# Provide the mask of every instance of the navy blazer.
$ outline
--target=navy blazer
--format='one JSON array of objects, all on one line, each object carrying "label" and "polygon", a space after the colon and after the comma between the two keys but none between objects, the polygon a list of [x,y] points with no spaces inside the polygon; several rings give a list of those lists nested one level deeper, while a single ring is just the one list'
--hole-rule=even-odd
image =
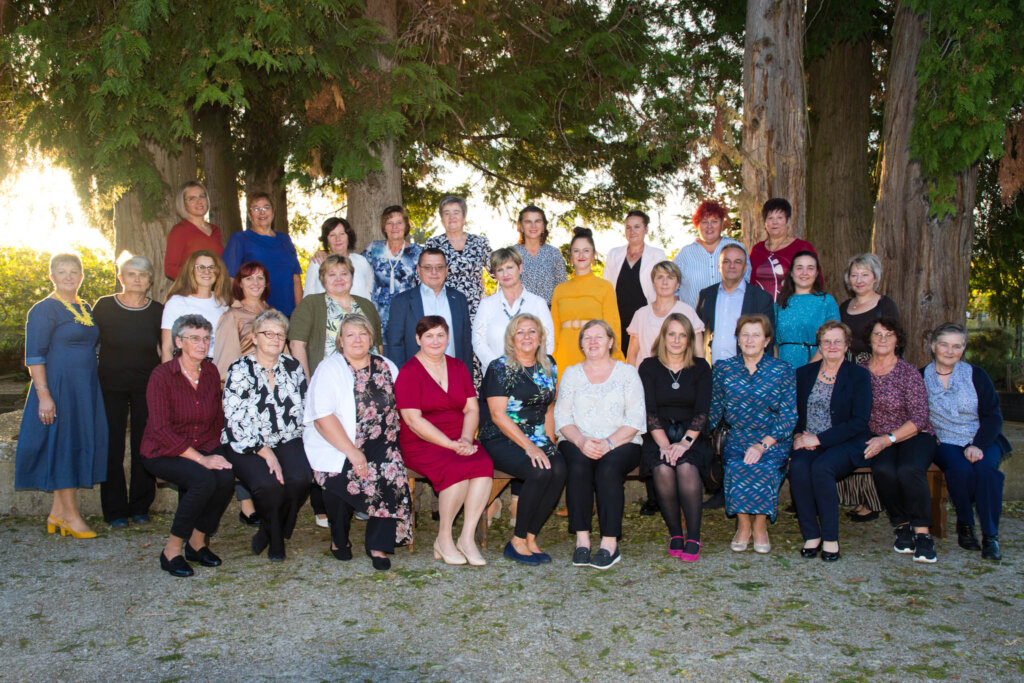
[{"label": "navy blazer", "polygon": [[[775,326],[775,315],[773,298],[769,294],[754,284],[747,282],[741,309],[741,315],[754,314],[763,314],[767,316],[772,325],[773,331]],[[705,343],[710,350],[710,340],[714,333],[717,297],[720,282],[700,290],[696,310],[698,316],[705,325]],[[766,351],[770,354],[774,351],[774,333],[773,338]],[[736,354],[740,353],[738,340]],[[711,359],[708,353],[707,358]]]},{"label": "navy blazer", "polygon": [[[845,359],[837,372],[830,403],[830,411],[832,427],[816,435],[824,449],[855,439],[867,441],[872,435],[868,426],[873,404],[870,374],[868,370]],[[823,361],[817,361],[800,367],[796,369],[798,418],[796,431],[801,432],[806,429],[808,400]]]},{"label": "navy blazer", "polygon": [[[416,341],[416,325],[425,314],[419,285],[396,295],[391,301],[388,327],[385,342],[385,355],[400,368],[420,349]],[[462,293],[446,285],[445,290],[452,316],[452,328],[449,332],[453,341],[455,357],[463,362],[472,373],[473,361],[472,341],[467,299]]]}]

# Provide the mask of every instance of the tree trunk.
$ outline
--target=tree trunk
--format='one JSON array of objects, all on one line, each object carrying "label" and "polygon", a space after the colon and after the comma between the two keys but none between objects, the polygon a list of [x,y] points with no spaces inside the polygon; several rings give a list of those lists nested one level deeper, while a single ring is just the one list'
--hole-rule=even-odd
[{"label": "tree trunk", "polygon": [[924,34],[925,18],[900,3],[895,15],[887,90],[883,133],[882,172],[875,212],[874,247],[883,264],[883,289],[898,305],[907,337],[906,359],[917,367],[930,360],[925,336],[943,321],[964,322],[968,299],[970,257],[978,173],[976,166],[957,174],[955,213],[936,218],[931,215],[926,193],[926,180],[921,176],[919,163],[910,157],[910,136],[915,117],[917,83],[915,69]]},{"label": "tree trunk", "polygon": [[142,198],[136,189],[130,189],[117,200],[114,207],[114,238],[115,256],[119,257],[125,250],[136,256],[144,256],[152,262],[155,272],[150,296],[155,300],[162,302],[171,283],[163,274],[163,267],[167,236],[171,229],[180,219],[175,209],[174,196],[184,183],[197,177],[197,163],[195,146],[190,142],[185,143],[181,152],[175,155],[169,154],[167,150],[150,141],[143,141],[143,147],[151,157],[153,166],[160,175],[166,187],[165,194],[152,213],[156,217],[149,221],[143,218],[150,213],[144,211]]},{"label": "tree trunk", "polygon": [[[397,147],[394,139],[389,138],[376,143],[370,143],[370,152],[381,164],[382,170],[370,172],[361,180],[349,180],[347,187],[348,204],[347,218],[356,233],[358,250],[363,250],[372,240],[381,239],[380,220],[383,209],[388,206],[402,203],[401,184],[401,171]],[[367,0],[366,17],[382,24],[390,40],[397,36],[397,0]],[[391,62],[382,54],[378,52],[377,57],[381,70],[386,76],[380,81],[385,85],[392,66]]]},{"label": "tree trunk", "polygon": [[242,218],[239,203],[238,173],[231,141],[231,132],[229,122],[229,111],[226,107],[215,105],[208,105],[201,108],[197,118],[200,132],[202,161],[204,181],[210,199],[210,210],[209,221],[218,226],[225,241],[234,233],[242,230]]},{"label": "tree trunk", "polygon": [[281,181],[284,175],[284,166],[278,166],[270,168],[253,171],[246,174],[245,183],[246,181],[245,191],[247,196],[257,192],[267,193],[271,197],[274,210],[274,222],[273,227],[276,231],[288,233],[287,196],[286,188]]},{"label": "tree trunk", "polygon": [[740,211],[744,242],[750,245],[764,238],[760,211],[764,202],[771,197],[782,197],[789,200],[794,210],[791,226],[792,233],[799,238],[805,235],[805,182],[806,126],[803,63],[803,3],[796,0],[747,0],[743,86],[742,191],[740,197]]},{"label": "tree trunk", "polygon": [[806,239],[817,247],[827,290],[840,302],[848,297],[842,280],[847,259],[853,255],[870,251],[873,208],[870,183],[869,146],[872,67],[871,43],[866,34],[853,41],[836,42],[839,26],[831,25],[836,6],[823,0],[808,2],[807,15],[826,25],[822,30],[830,32],[831,43],[823,54],[808,63],[808,87],[809,131],[806,194]]}]

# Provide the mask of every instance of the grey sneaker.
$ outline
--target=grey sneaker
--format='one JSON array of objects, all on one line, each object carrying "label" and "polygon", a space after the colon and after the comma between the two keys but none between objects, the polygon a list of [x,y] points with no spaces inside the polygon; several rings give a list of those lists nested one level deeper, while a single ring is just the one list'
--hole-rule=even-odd
[{"label": "grey sneaker", "polygon": [[574,552],[572,560],[572,565],[578,567],[590,566],[591,558],[590,548],[585,547],[577,547]]},{"label": "grey sneaker", "polygon": [[597,569],[608,569],[620,560],[621,556],[618,547],[612,555],[608,550],[601,548],[593,556],[590,562],[590,566]]},{"label": "grey sneaker", "polygon": [[934,563],[938,561],[933,538],[928,534],[917,534],[915,541],[915,548],[913,560],[916,562],[929,563]]},{"label": "grey sneaker", "polygon": [[915,552],[915,537],[912,528],[908,525],[902,525],[895,528],[896,538],[893,548],[895,552],[903,554],[909,554]]}]

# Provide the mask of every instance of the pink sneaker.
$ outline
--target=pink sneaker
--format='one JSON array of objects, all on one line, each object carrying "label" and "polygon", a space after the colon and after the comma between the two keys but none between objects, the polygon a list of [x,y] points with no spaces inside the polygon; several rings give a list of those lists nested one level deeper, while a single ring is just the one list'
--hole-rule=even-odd
[{"label": "pink sneaker", "polygon": [[[672,536],[670,539],[668,554],[673,557],[681,558],[683,554],[684,542],[684,538],[681,536]],[[680,543],[675,543],[677,538]],[[674,547],[678,545],[680,547]]]},{"label": "pink sneaker", "polygon": [[696,562],[699,558],[702,545],[701,542],[687,539],[686,544],[693,543],[697,545],[697,553],[692,553],[682,552],[678,555],[680,559],[685,562]]}]

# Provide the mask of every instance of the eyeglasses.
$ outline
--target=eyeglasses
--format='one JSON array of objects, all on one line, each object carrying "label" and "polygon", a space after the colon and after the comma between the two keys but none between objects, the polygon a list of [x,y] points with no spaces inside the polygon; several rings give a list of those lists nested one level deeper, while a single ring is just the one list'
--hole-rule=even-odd
[{"label": "eyeglasses", "polygon": [[418,267],[423,270],[429,272],[433,273],[442,272],[447,269],[447,265],[419,265]]},{"label": "eyeglasses", "polygon": [[217,268],[216,265],[207,265],[195,264],[194,269],[198,272],[216,272]]},{"label": "eyeglasses", "polygon": [[874,338],[880,341],[885,341],[896,337],[896,334],[891,332],[874,332],[872,335]]},{"label": "eyeglasses", "polygon": [[193,344],[209,344],[211,340],[210,336],[189,335],[187,336],[182,335],[178,337],[183,340],[187,341]]},{"label": "eyeglasses", "polygon": [[257,207],[255,206],[250,208],[251,213],[261,214],[269,212],[273,210],[271,206],[261,206]]},{"label": "eyeglasses", "polygon": [[256,333],[262,335],[268,340],[272,340],[283,341],[288,337],[285,333],[278,332],[264,331],[259,331]]}]

